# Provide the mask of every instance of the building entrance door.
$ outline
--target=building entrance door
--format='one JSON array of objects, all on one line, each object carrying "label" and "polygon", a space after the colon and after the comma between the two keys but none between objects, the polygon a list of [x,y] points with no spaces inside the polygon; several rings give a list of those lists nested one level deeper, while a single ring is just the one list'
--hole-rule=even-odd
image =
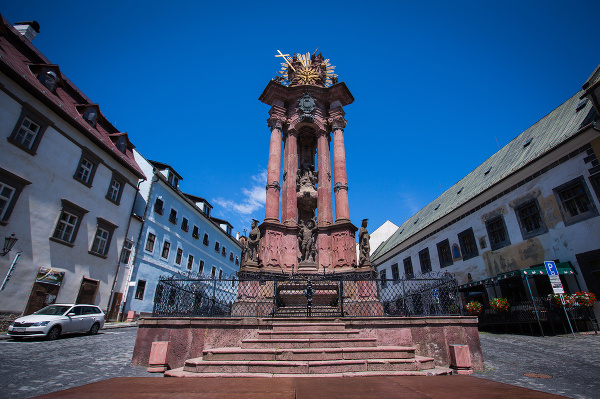
[{"label": "building entrance door", "polygon": [[579,254],[576,255],[577,260],[581,270],[585,282],[589,290],[595,294],[597,298],[600,298],[600,249]]},{"label": "building entrance door", "polygon": [[77,304],[95,304],[95,299],[98,287],[99,282],[97,280],[93,280],[85,278],[83,278],[78,295],[76,301]]},{"label": "building entrance door", "polygon": [[56,302],[60,286],[57,285],[39,282],[35,281],[24,315],[28,315],[33,313],[43,308]]}]

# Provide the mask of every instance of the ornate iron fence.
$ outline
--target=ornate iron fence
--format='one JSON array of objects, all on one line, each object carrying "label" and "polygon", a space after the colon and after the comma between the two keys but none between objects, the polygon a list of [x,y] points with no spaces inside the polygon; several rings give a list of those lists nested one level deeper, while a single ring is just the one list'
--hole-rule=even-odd
[{"label": "ornate iron fence", "polygon": [[182,317],[290,317],[298,316],[345,317],[423,316],[462,315],[463,311],[456,281],[453,276],[447,273],[421,275],[410,279],[380,279],[373,273],[319,274],[259,274],[239,273],[233,276],[218,278],[188,274],[182,274],[160,277],[155,291],[153,316]]}]

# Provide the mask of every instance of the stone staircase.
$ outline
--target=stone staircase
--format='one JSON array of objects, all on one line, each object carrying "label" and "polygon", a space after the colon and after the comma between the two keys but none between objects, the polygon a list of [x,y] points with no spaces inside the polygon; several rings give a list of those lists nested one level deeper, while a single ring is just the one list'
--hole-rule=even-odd
[{"label": "stone staircase", "polygon": [[346,376],[415,375],[430,375],[451,374],[452,369],[436,367],[433,358],[416,356],[414,347],[388,346],[378,346],[376,338],[359,337],[360,330],[346,329],[344,323],[328,322],[312,322],[293,323],[281,321],[273,323],[273,330],[259,330],[256,338],[243,340],[240,347],[204,349],[202,357],[187,360],[184,367],[165,372],[165,377],[301,377]]}]

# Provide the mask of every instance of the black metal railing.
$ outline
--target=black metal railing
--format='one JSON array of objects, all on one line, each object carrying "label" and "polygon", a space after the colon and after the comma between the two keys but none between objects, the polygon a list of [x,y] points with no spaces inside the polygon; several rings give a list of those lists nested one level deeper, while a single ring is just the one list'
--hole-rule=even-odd
[{"label": "black metal railing", "polygon": [[432,316],[459,315],[463,314],[457,283],[453,276],[448,273],[430,273],[409,279],[381,279],[370,273],[319,274],[291,274],[239,273],[233,276],[218,278],[186,273],[160,277],[155,291],[153,316],[180,317],[330,317]]}]

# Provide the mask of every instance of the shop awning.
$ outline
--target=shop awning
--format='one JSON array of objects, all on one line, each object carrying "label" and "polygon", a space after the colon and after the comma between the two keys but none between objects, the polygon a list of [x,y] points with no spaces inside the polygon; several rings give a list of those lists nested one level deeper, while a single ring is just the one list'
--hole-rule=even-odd
[{"label": "shop awning", "polygon": [[[477,281],[470,282],[459,286],[459,290],[466,290],[473,287],[489,285],[493,284],[501,280],[518,276],[525,276],[548,275],[544,265],[542,264],[526,269],[520,269],[497,275],[497,276]],[[573,275],[577,274],[570,262],[563,262],[555,264],[559,274],[569,275]]]}]

